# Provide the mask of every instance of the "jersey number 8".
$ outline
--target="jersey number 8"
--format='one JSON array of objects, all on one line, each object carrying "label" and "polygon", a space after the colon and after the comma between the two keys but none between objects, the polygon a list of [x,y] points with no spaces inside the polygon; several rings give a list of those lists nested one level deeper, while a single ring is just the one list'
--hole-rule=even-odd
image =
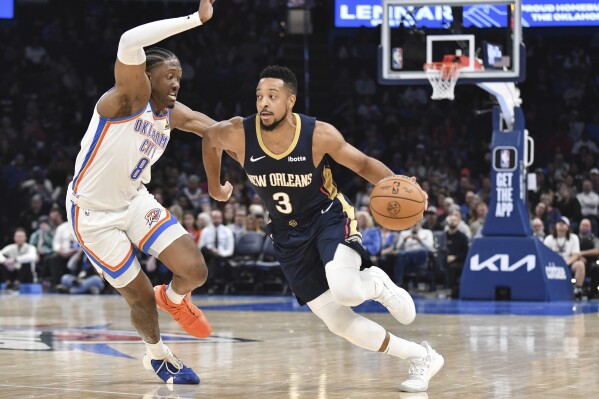
[{"label": "jersey number 8", "polygon": [[136,166],[133,170],[130,175],[131,180],[137,180],[140,176],[146,167],[150,164],[150,160],[145,157],[141,157],[143,158],[140,158]]}]

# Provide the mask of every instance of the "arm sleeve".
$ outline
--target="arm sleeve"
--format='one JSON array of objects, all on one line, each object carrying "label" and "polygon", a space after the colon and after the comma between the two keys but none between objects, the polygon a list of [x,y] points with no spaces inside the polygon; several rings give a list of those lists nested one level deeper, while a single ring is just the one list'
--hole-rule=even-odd
[{"label": "arm sleeve", "polygon": [[117,53],[118,60],[124,64],[129,65],[138,65],[144,63],[146,59],[143,47],[148,46],[174,35],[201,25],[202,25],[198,11],[188,16],[162,20],[149,23],[139,26],[127,31],[121,36]]}]

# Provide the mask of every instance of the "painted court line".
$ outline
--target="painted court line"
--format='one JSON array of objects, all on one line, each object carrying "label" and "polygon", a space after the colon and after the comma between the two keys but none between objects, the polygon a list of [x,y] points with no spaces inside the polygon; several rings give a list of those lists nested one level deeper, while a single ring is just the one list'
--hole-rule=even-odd
[{"label": "painted court line", "polygon": [[[93,393],[97,393],[111,395],[131,396],[136,397],[143,397],[147,395],[153,394],[156,392],[147,392],[143,394],[139,394],[123,392],[108,391],[92,390],[86,389],[64,388],[55,387],[39,386],[16,385],[10,384],[0,384],[0,387],[22,388],[31,389],[45,390],[64,391],[78,392]],[[188,397],[176,396],[180,399],[192,399],[194,398]]]}]

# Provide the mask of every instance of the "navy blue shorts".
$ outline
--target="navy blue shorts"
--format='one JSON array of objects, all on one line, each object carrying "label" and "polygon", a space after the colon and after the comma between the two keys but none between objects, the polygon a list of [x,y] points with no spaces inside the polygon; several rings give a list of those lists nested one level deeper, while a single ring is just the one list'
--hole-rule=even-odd
[{"label": "navy blue shorts", "polygon": [[341,194],[334,199],[330,209],[325,208],[314,213],[311,218],[300,220],[273,221],[267,225],[267,232],[273,240],[275,255],[290,286],[297,298],[298,302],[302,305],[316,298],[329,289],[325,271],[325,265],[332,260],[339,244],[344,244],[357,251],[361,255],[363,268],[372,266],[371,258],[361,244],[361,235],[357,229],[353,205]]}]

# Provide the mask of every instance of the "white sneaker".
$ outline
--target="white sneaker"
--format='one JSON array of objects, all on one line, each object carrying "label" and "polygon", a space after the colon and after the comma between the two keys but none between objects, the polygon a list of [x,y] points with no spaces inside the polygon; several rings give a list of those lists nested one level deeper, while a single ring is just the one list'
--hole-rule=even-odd
[{"label": "white sneaker", "polygon": [[425,357],[413,360],[410,365],[409,372],[409,378],[400,385],[400,390],[407,392],[425,392],[428,388],[430,379],[436,375],[444,365],[444,358],[430,347],[430,346],[425,340],[420,344],[427,350],[427,354]]},{"label": "white sneaker", "polygon": [[373,276],[381,280],[383,284],[383,289],[380,295],[374,299],[386,307],[389,311],[401,324],[408,325],[412,323],[416,316],[416,312],[415,305],[412,298],[408,292],[402,288],[395,285],[388,275],[383,270],[375,266],[373,266],[368,269]]}]

